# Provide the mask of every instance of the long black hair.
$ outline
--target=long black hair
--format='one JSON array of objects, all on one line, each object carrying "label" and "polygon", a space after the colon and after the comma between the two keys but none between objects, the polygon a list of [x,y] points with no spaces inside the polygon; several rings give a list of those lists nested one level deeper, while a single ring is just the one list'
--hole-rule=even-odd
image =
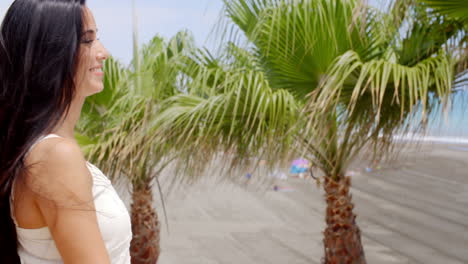
[{"label": "long black hair", "polygon": [[15,0],[7,12],[1,25],[0,32],[0,211],[0,263],[20,263],[17,251],[17,237],[15,227],[11,217],[9,198],[11,193],[13,180],[25,174],[25,156],[32,145],[43,135],[49,133],[62,119],[67,113],[75,93],[74,76],[77,70],[80,41],[84,24],[83,16],[85,0]]}]

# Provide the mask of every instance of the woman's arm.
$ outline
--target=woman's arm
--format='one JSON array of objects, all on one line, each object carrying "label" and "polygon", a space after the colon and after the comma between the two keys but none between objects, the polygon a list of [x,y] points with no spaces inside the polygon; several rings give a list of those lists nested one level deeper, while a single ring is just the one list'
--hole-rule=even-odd
[{"label": "woman's arm", "polygon": [[85,160],[77,144],[68,139],[60,138],[44,140],[35,150],[33,162],[25,181],[35,194],[35,201],[44,220],[51,232],[53,238],[65,264],[80,264],[85,263],[106,264],[110,263],[109,257],[98,226],[92,191],[92,176],[87,168]]}]

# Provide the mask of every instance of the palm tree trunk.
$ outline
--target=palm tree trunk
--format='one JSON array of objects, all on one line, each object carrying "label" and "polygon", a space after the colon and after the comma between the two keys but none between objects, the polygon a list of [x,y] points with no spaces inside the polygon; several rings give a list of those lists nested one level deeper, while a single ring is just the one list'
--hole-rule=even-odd
[{"label": "palm tree trunk", "polygon": [[325,177],[324,186],[327,205],[326,214],[326,228],[324,232],[324,247],[325,251],[324,264],[365,264],[366,262],[363,247],[361,241],[361,233],[356,221],[356,216],[353,212],[354,205],[351,201],[351,196],[349,192],[351,181],[351,177],[340,177],[337,182],[330,177]]},{"label": "palm tree trunk", "polygon": [[131,254],[131,264],[156,264],[160,254],[160,225],[158,217],[153,205],[153,198],[151,189],[150,180],[146,180],[141,184],[133,184],[133,191],[132,195],[133,201],[131,208],[131,217],[133,237],[130,248]]}]

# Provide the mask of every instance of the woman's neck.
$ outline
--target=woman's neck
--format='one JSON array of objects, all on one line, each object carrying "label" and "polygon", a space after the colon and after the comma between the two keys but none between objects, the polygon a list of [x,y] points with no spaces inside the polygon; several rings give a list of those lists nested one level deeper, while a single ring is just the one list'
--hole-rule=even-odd
[{"label": "woman's neck", "polygon": [[69,109],[67,114],[65,117],[53,131],[53,133],[66,138],[75,139],[74,134],[75,127],[80,117],[81,112],[85,99],[85,98],[80,97],[76,97],[72,102]]}]

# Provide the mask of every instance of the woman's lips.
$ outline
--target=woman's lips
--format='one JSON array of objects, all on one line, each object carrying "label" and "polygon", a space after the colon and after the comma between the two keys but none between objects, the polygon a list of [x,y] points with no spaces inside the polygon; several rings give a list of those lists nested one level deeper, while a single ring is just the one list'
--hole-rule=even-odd
[{"label": "woman's lips", "polygon": [[102,70],[102,66],[96,66],[98,67],[94,67],[89,70],[95,75],[98,76],[103,76],[104,74],[104,72]]}]

